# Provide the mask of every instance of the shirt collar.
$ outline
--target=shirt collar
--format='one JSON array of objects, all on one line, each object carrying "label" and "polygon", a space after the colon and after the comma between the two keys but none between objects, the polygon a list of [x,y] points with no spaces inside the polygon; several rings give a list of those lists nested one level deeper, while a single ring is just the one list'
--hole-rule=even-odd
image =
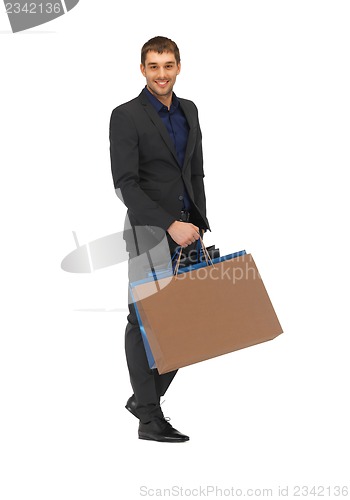
[{"label": "shirt collar", "polygon": [[[161,103],[148,89],[146,85],[143,91],[147,96],[152,105],[153,105],[158,113],[165,107],[163,103]],[[178,108],[179,104],[179,101],[177,97],[173,91],[172,98],[172,102],[170,108],[170,110],[174,110]]]}]

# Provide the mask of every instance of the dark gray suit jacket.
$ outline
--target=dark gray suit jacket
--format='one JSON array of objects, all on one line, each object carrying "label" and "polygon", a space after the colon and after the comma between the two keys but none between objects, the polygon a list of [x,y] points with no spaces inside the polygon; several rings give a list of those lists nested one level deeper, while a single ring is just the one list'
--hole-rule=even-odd
[{"label": "dark gray suit jacket", "polygon": [[163,122],[145,94],[142,92],[138,97],[113,109],[110,121],[110,150],[113,181],[116,192],[128,209],[125,230],[132,226],[144,226],[159,227],[165,232],[170,224],[179,218],[183,203],[183,182],[186,187],[192,204],[191,215],[191,222],[204,229],[210,229],[206,214],[206,201],[203,180],[204,179],[201,133],[196,105],[189,100],[179,99],[181,107],[189,124],[189,135],[184,163],[182,169],[178,162],[174,146]]}]

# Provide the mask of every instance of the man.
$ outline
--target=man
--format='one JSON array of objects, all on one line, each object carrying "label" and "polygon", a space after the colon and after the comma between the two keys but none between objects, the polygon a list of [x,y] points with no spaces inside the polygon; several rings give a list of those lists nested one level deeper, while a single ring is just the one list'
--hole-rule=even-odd
[{"label": "man", "polygon": [[[165,234],[171,255],[179,246],[187,254],[196,246],[200,231],[210,230],[206,215],[206,201],[203,180],[204,176],[201,137],[197,109],[193,102],[178,98],[172,90],[181,69],[179,48],[171,39],[158,36],[145,43],[141,51],[141,71],[146,80],[146,86],[138,97],[113,109],[110,123],[110,146],[112,175],[116,192],[128,209],[125,224],[124,237],[129,255],[129,280],[143,279],[145,271],[134,265],[138,256],[142,256],[159,243],[159,231]],[[139,419],[139,438],[167,442],[179,442],[186,441],[190,438],[174,429],[164,417],[160,405],[160,397],[164,395],[175,375],[177,370],[160,375],[157,370],[149,368],[134,306],[129,293],[129,312],[125,338],[125,347],[130,379],[134,392],[127,402],[126,408]]]}]

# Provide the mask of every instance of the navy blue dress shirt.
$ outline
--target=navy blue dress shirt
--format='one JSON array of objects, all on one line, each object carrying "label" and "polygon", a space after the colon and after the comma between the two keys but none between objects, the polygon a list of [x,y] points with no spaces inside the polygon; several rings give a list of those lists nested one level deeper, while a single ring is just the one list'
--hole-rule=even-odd
[{"label": "navy blue dress shirt", "polygon": [[[154,107],[164,124],[174,145],[178,161],[181,168],[182,168],[184,162],[189,132],[189,126],[186,118],[181,108],[180,103],[176,95],[173,93],[171,105],[169,109],[162,103],[145,87],[144,90],[149,100]],[[191,202],[184,184],[183,201],[183,210],[190,210],[191,206]]]}]

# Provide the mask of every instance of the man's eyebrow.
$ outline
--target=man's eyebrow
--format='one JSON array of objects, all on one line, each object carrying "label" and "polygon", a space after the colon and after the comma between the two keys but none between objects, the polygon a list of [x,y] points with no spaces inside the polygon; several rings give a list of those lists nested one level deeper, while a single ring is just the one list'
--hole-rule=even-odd
[{"label": "man's eyebrow", "polygon": [[[164,63],[166,65],[172,64],[175,64],[175,61],[169,61]],[[151,62],[147,63],[147,65],[157,65],[160,63],[154,62]]]}]

